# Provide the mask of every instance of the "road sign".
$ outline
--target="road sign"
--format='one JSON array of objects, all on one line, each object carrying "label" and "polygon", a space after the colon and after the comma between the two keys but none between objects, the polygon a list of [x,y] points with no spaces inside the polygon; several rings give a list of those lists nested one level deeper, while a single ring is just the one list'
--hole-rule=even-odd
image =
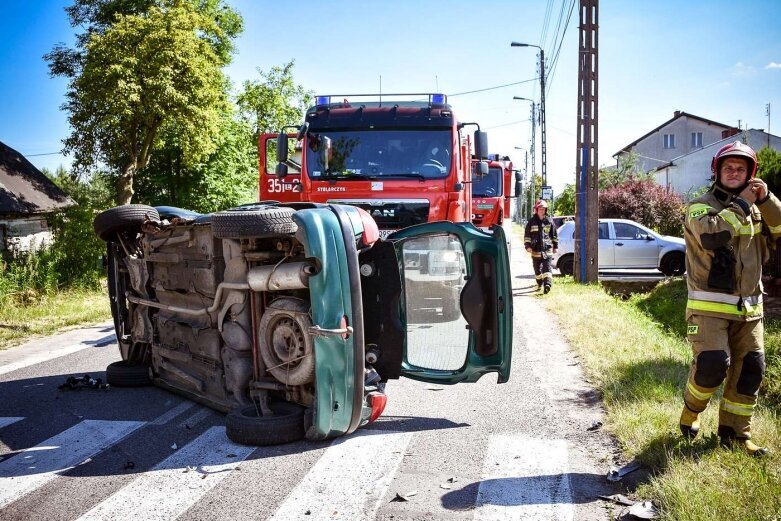
[{"label": "road sign", "polygon": [[550,186],[542,186],[541,189],[542,189],[542,193],[541,198],[544,200],[552,200],[553,198],[553,188]]}]

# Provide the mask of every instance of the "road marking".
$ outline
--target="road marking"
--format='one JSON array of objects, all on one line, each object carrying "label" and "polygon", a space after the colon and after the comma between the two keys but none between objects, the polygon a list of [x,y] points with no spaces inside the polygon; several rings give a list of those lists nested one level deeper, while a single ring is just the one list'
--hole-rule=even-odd
[{"label": "road marking", "polygon": [[227,439],[223,425],[211,428],[193,441],[130,483],[83,515],[79,520],[110,520],[129,519],[162,520],[174,519],[183,513],[223,479],[228,476],[238,463],[245,460],[256,448],[235,444]]},{"label": "road marking", "polygon": [[180,428],[191,428],[197,425],[207,417],[211,415],[213,411],[210,408],[202,407],[201,409],[185,419],[177,425]]},{"label": "road marking", "polygon": [[173,419],[191,408],[195,406],[195,402],[187,400],[179,404],[175,407],[164,413],[152,421],[151,420],[150,425],[163,425],[167,423]]},{"label": "road marking", "polygon": [[31,448],[22,450],[14,456],[0,463],[0,509],[55,478],[58,474],[75,466],[121,440],[146,423],[145,422],[127,421],[85,420],[71,428]]},{"label": "road marking", "polygon": [[16,422],[20,421],[24,419],[24,417],[0,417],[0,429],[1,429]]},{"label": "road marking", "polygon": [[373,519],[385,492],[391,482],[413,433],[374,431],[360,431],[346,438],[335,440],[304,478],[286,499],[271,519],[275,521],[332,519]]},{"label": "road marking", "polygon": [[568,449],[566,441],[523,438],[519,436],[504,435],[491,437],[484,462],[481,481],[478,490],[474,520],[573,520],[574,516],[568,468]]}]

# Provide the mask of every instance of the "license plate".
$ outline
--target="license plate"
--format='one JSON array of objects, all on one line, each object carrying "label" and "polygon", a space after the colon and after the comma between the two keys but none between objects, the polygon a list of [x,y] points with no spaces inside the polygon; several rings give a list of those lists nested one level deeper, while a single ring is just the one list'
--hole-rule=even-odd
[{"label": "license plate", "polygon": [[388,237],[389,235],[398,230],[388,229],[380,229],[379,231],[379,235],[380,239],[384,239]]}]

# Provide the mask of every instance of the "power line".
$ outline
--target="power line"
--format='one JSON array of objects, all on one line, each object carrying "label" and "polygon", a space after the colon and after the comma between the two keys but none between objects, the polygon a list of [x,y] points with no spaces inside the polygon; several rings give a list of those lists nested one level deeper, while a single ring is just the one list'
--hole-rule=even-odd
[{"label": "power line", "polygon": [[569,26],[571,17],[575,6],[576,0],[572,0],[570,8],[558,46],[555,52],[554,57],[551,63],[550,72],[547,76],[547,91],[549,92],[551,87],[553,76],[554,76],[559,56],[567,30]]},{"label": "power line", "polygon": [[460,93],[448,94],[448,97],[452,97],[462,95],[475,93],[493,90],[521,84],[531,82],[538,81],[539,78],[534,78],[532,79],[524,80],[522,81],[491,87],[469,91],[462,92]]},{"label": "power line", "polygon": [[60,152],[52,152],[50,153],[28,154],[23,154],[25,158],[26,157],[35,157],[39,156],[56,155],[62,155],[62,153]]},{"label": "power line", "polygon": [[531,119],[527,119],[525,120],[521,120],[503,124],[488,127],[487,126],[485,130],[493,129],[503,127],[510,126],[522,123],[529,122],[530,120]]}]

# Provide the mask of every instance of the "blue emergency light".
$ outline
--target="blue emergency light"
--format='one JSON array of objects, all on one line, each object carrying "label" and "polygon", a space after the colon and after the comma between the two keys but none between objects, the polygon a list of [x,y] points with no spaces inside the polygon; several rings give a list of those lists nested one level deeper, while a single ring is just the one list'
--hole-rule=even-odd
[{"label": "blue emergency light", "polygon": [[429,100],[430,104],[445,104],[446,102],[446,95],[444,94],[438,93],[436,94],[432,94],[429,96]]},{"label": "blue emergency light", "polygon": [[330,96],[317,96],[316,99],[316,105],[326,105],[330,104]]}]

